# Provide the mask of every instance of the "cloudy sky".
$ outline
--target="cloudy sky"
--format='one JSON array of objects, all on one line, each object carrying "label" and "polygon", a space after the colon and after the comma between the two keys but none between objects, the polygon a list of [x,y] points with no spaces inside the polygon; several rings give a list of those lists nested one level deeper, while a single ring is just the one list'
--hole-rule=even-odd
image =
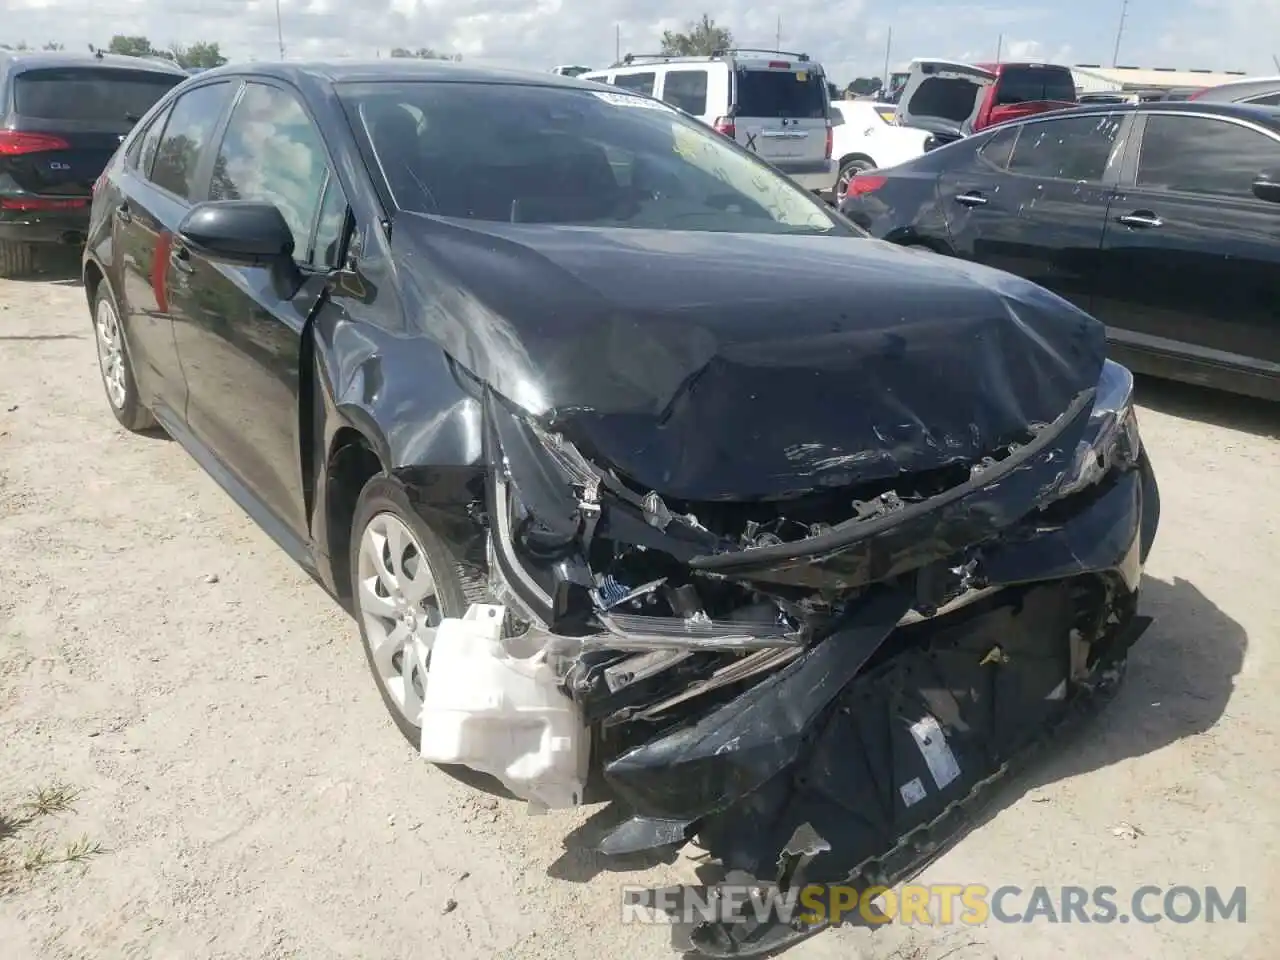
[{"label": "cloudy sky", "polygon": [[[809,51],[837,82],[882,73],[888,34],[892,29],[891,62],[895,66],[915,56],[992,60],[1001,42],[1004,59],[1027,57],[1071,63],[1110,63],[1123,0],[991,0],[985,3],[972,0],[793,0],[771,4],[750,0],[340,0],[278,0],[287,57],[386,55],[392,46],[427,46],[461,53],[465,58],[542,69],[561,62],[603,66],[613,59],[617,29],[622,52],[653,50],[664,28],[679,28],[705,11],[732,31],[739,44],[773,47],[780,13],[782,47]],[[276,0],[0,0],[0,42],[39,45],[54,39],[70,48],[107,43],[113,33],[147,35],[156,46],[214,40],[232,58],[277,58]],[[1119,63],[1279,74],[1272,58],[1280,55],[1280,0],[1129,0]]]}]

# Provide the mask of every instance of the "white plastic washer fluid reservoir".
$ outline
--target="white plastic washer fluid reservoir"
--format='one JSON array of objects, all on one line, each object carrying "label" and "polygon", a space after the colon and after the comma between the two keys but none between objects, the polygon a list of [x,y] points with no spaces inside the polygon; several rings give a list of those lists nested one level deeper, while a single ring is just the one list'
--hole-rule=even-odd
[{"label": "white plastic washer fluid reservoir", "polygon": [[462,618],[443,618],[431,647],[422,715],[421,757],[435,763],[458,764],[495,776],[516,795],[546,809],[581,805],[589,758],[589,734],[577,705],[558,688],[557,678],[541,651],[520,651],[520,637],[504,642],[501,636],[505,608],[499,605],[473,604]]}]

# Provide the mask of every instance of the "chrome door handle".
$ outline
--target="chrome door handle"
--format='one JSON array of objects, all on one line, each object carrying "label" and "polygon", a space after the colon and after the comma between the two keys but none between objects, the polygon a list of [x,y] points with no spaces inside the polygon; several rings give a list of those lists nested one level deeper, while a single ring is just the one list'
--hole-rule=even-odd
[{"label": "chrome door handle", "polygon": [[1130,227],[1139,228],[1155,228],[1163,225],[1163,220],[1155,215],[1144,213],[1132,213],[1116,217],[1117,222]]},{"label": "chrome door handle", "polygon": [[966,193],[958,195],[954,198],[956,202],[969,207],[974,207],[984,205],[988,203],[987,198],[977,193]]}]

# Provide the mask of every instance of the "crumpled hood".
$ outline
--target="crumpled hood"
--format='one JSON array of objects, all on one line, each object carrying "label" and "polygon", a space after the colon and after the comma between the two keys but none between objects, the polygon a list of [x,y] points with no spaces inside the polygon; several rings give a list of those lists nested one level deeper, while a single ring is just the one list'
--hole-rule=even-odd
[{"label": "crumpled hood", "polygon": [[586,454],[668,497],[691,501],[780,497],[979,459],[1055,420],[1079,395],[1095,386],[1106,353],[1103,326],[1056,296],[1012,275],[861,238],[778,236],[448,222],[406,214],[396,218],[393,248],[410,315],[464,367],[507,398],[561,431]]}]

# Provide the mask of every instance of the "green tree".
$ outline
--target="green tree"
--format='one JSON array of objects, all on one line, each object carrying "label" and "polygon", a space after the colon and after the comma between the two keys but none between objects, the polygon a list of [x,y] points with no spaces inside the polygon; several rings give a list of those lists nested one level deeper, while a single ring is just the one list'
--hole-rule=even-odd
[{"label": "green tree", "polygon": [[705,12],[699,21],[688,23],[686,32],[664,31],[662,39],[662,53],[669,56],[708,56],[718,51],[731,48],[733,44],[733,37],[730,29],[717,25]]},{"label": "green tree", "polygon": [[42,49],[46,51],[62,51],[64,48],[63,44],[51,41],[45,43]]},{"label": "green tree", "polygon": [[437,51],[429,47],[423,47],[413,50],[406,48],[396,47],[391,50],[390,54],[391,58],[413,58],[430,60],[461,61],[461,54],[450,54]]},{"label": "green tree", "polygon": [[163,52],[153,48],[148,38],[144,36],[136,36],[114,35],[111,40],[107,49],[108,53],[128,56],[143,57],[159,55]]},{"label": "green tree", "polygon": [[16,52],[26,51],[30,49],[25,41],[19,41],[14,44],[0,44],[0,49],[10,50]]},{"label": "green tree", "polygon": [[170,51],[178,65],[184,68],[203,68],[208,69],[220,66],[227,62],[227,58],[220,53],[219,43],[215,42],[198,42],[188,46],[174,44]]}]

